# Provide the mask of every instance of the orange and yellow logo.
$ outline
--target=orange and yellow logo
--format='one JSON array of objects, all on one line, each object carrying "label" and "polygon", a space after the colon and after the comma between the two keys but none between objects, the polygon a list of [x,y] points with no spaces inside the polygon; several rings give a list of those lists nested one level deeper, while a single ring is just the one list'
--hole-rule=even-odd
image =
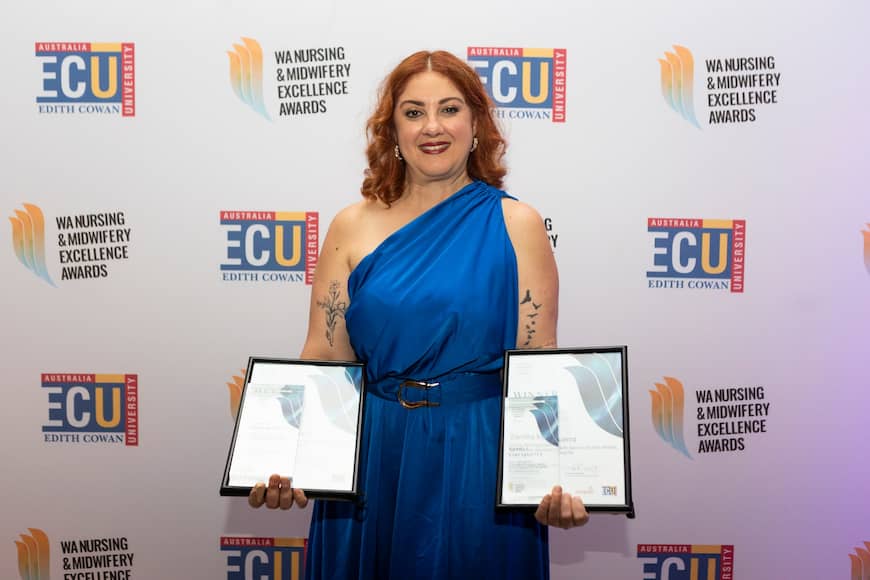
[{"label": "orange and yellow logo", "polygon": [[15,541],[18,554],[19,575],[21,580],[50,580],[49,559],[49,539],[43,530],[28,527],[29,535],[20,533],[21,541]]},{"label": "orange and yellow logo", "polygon": [[659,59],[661,74],[661,87],[663,96],[668,105],[687,121],[696,127],[701,128],[695,117],[693,99],[694,67],[694,60],[691,52],[685,47],[674,45],[674,52],[665,52],[665,59]]},{"label": "orange and yellow logo", "polygon": [[684,424],[683,420],[684,412],[684,391],[682,383],[673,377],[664,377],[664,382],[655,384],[656,390],[649,390],[652,400],[652,420],[654,428],[660,437],[673,448],[687,457],[691,458],[686,446],[683,435]]},{"label": "orange and yellow logo", "polygon": [[870,580],[870,542],[864,541],[864,547],[855,547],[855,554],[848,554],[851,561],[851,580]]},{"label": "orange and yellow logo", "polygon": [[16,256],[23,265],[52,286],[56,286],[48,274],[45,259],[45,223],[43,213],[37,205],[23,203],[24,211],[14,209],[15,217],[9,217],[12,227],[12,238],[13,246]]},{"label": "orange and yellow logo", "polygon": [[238,412],[240,407],[241,397],[245,382],[245,376],[246,372],[243,368],[238,375],[232,375],[232,382],[227,382],[226,384],[229,390],[230,400],[230,411],[234,421],[237,419]]},{"label": "orange and yellow logo", "polygon": [[870,223],[866,224],[867,230],[865,231],[862,230],[864,241],[864,258],[865,266],[870,274]]},{"label": "orange and yellow logo", "polygon": [[261,46],[256,40],[242,37],[243,44],[233,44],[233,51],[226,51],[229,57],[231,86],[240,100],[267,119],[271,120],[265,108],[263,93],[263,55]]}]

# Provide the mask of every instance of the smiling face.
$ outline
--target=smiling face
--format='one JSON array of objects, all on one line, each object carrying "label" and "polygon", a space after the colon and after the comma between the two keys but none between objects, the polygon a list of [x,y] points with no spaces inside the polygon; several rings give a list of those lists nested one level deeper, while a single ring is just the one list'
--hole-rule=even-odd
[{"label": "smiling face", "polygon": [[413,76],[397,99],[393,117],[397,143],[406,164],[407,176],[411,183],[421,184],[444,180],[468,180],[466,167],[475,129],[473,115],[462,94],[448,78],[438,73],[427,71]]}]

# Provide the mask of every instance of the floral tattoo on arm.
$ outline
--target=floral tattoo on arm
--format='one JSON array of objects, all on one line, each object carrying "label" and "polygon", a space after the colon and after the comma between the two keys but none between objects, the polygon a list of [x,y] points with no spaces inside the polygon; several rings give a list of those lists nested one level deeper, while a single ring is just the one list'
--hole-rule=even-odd
[{"label": "floral tattoo on arm", "polygon": [[526,336],[525,341],[521,346],[530,346],[536,332],[536,319],[540,313],[536,312],[541,308],[542,304],[535,303],[531,296],[529,288],[527,289],[525,296],[520,302],[521,317],[523,317],[524,329]]},{"label": "floral tattoo on arm", "polygon": [[340,297],[339,284],[337,280],[332,280],[330,283],[328,294],[324,299],[317,301],[317,305],[321,308],[325,310],[327,327],[326,334],[330,347],[334,347],[334,334],[338,316],[344,318],[347,307],[347,302],[338,300]]}]

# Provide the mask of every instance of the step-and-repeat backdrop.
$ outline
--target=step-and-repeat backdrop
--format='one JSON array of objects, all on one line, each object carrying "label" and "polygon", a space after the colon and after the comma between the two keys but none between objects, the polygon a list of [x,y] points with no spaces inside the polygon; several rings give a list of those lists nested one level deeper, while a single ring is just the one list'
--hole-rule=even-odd
[{"label": "step-and-repeat backdrop", "polygon": [[870,579],[870,162],[867,2],[607,3],[518,2],[421,4],[334,2],[46,3],[6,6],[0,27],[6,73],[0,97],[0,207],[9,221],[0,246],[3,281],[0,537],[0,577],[14,579],[286,579],[301,573],[310,511],[253,511],[243,499],[217,495],[248,355],[298,356],[305,335],[312,271],[328,224],[341,207],[356,201],[364,167],[364,126],[381,80],[405,55],[420,49],[446,49],[466,60],[484,80],[510,144],[508,190],[544,215],[561,278],[559,342],[562,346],[629,345],[632,479],[638,518],[595,514],[584,529],[551,532],[552,577],[564,579],[825,579]]}]

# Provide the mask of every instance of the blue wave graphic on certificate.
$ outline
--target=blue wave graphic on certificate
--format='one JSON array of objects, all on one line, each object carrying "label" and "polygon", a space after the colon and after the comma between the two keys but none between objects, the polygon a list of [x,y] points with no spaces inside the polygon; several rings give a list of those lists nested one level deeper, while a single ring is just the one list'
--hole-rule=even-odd
[{"label": "blue wave graphic on certificate", "polygon": [[360,392],[361,371],[359,368],[349,369],[329,367],[324,367],[320,370],[323,374],[312,375],[311,378],[317,386],[322,406],[328,419],[340,429],[350,433],[356,433],[357,427]]},{"label": "blue wave graphic on certificate", "polygon": [[528,411],[534,416],[541,434],[544,439],[551,444],[557,447],[559,446],[558,398],[555,395],[535,396],[532,402],[535,408]]},{"label": "blue wave graphic on certificate", "polygon": [[300,385],[285,385],[281,390],[278,399],[281,406],[283,416],[289,425],[298,429],[300,426],[304,403],[304,386]]},{"label": "blue wave graphic on certificate", "polygon": [[352,384],[356,392],[360,394],[362,382],[362,367],[349,367],[345,369],[344,375],[344,379],[351,384]]},{"label": "blue wave graphic on certificate", "polygon": [[574,377],[581,397],[588,414],[601,429],[619,438],[623,438],[622,391],[621,376],[622,378],[621,358],[618,353],[595,353],[573,355],[579,366],[569,366],[565,368]]}]

